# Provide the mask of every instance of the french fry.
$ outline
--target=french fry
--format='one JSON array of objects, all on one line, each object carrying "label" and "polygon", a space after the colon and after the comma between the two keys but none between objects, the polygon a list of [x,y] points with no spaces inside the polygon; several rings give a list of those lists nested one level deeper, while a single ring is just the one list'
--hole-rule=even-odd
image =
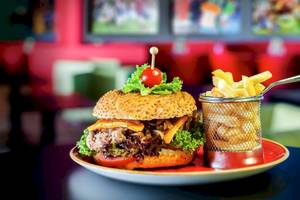
[{"label": "french fry", "polygon": [[229,84],[233,84],[234,83],[232,74],[230,72],[226,72],[226,73],[220,69],[213,71],[212,73],[214,76],[224,80]]},{"label": "french fry", "polygon": [[240,113],[240,116],[245,118],[249,120],[251,119],[258,118],[258,114],[254,111],[249,110],[243,113]]},{"label": "french fry", "polygon": [[257,112],[257,102],[239,102],[241,103],[236,103],[232,104],[231,109],[232,107],[232,113],[233,115],[237,115],[237,116],[241,115],[242,112],[249,112],[253,113],[253,114]]},{"label": "french fry", "polygon": [[243,82],[241,81],[237,82],[234,82],[232,85],[233,88],[236,89],[242,89],[243,87]]},{"label": "french fry", "polygon": [[242,103],[236,103],[234,109],[232,109],[232,115],[237,116],[238,116],[242,119],[239,120],[251,120],[257,117],[259,113],[259,105],[258,107],[257,102],[244,102]]},{"label": "french fry", "polygon": [[256,135],[256,131],[254,125],[249,121],[247,121],[243,123],[241,127],[243,132],[243,133],[247,134],[250,139],[250,136],[253,135],[251,134]]},{"label": "french fry", "polygon": [[253,81],[249,78],[246,76],[242,76],[243,87],[245,88],[249,95],[250,96],[255,96],[256,94],[255,87],[254,89]]},{"label": "french fry", "polygon": [[258,95],[262,93],[264,91],[265,87],[263,84],[259,83],[258,83],[254,86],[255,88],[256,94]]},{"label": "french fry", "polygon": [[[254,86],[255,84],[263,82],[271,78],[272,76],[271,72],[270,71],[266,71],[261,73],[260,73],[252,76],[248,78],[253,82]],[[241,88],[243,84],[243,81],[240,81],[234,84],[235,89],[236,88]]]},{"label": "french fry", "polygon": [[225,96],[221,90],[219,88],[215,87],[211,90],[212,95],[215,97],[224,97]]},{"label": "french fry", "polygon": [[232,112],[232,107],[227,105],[228,104],[216,104],[213,106],[212,106],[208,103],[209,104],[203,103],[203,110],[208,113],[214,113],[226,115],[230,115]]},{"label": "french fry", "polygon": [[238,143],[249,141],[249,135],[246,134],[242,132],[243,131],[239,128],[228,128],[226,132],[223,134],[220,132],[221,131],[217,132],[218,136],[223,140],[224,140],[231,144],[229,145],[236,144],[240,144]]},{"label": "french fry", "polygon": [[239,124],[239,120],[236,116],[224,115],[216,114],[212,113],[208,113],[207,118],[208,119],[215,122],[223,124],[226,126],[231,127],[237,127],[241,124]]},{"label": "french fry", "polygon": [[261,128],[261,122],[259,118],[258,117],[254,117],[252,121],[251,122],[253,125],[255,130],[260,130]]},{"label": "french fry", "polygon": [[212,91],[207,91],[206,93],[205,91],[205,96],[214,96],[212,93]]},{"label": "french fry", "polygon": [[265,81],[271,78],[272,76],[271,72],[270,71],[266,71],[261,73],[260,73],[253,76],[249,77],[251,81],[253,81],[254,84],[260,83]]},{"label": "french fry", "polygon": [[221,138],[219,139],[224,139],[221,137],[224,137],[224,134],[225,136],[229,128],[226,126],[222,125],[220,126],[219,126],[216,132],[216,134]]},{"label": "french fry", "polygon": [[215,146],[219,149],[223,151],[245,151],[252,150],[260,144],[255,141],[248,141],[237,144],[230,144],[229,142],[225,142],[221,140],[217,141],[213,141],[214,146]]},{"label": "french fry", "polygon": [[210,146],[214,146],[214,144],[212,142],[216,140],[219,140],[218,135],[217,136],[216,131],[219,126],[219,124],[217,123],[208,123],[206,129],[207,130],[205,136],[206,145]]},{"label": "french fry", "polygon": [[221,79],[221,78],[214,76],[212,78],[212,82],[215,87],[217,87],[219,82]]},{"label": "french fry", "polygon": [[234,91],[232,87],[223,79],[220,79],[218,82],[217,88],[221,90],[223,95],[225,96],[223,97],[233,97],[234,95]]},{"label": "french fry", "polygon": [[219,125],[218,123],[208,123],[207,130],[206,138],[207,137],[211,139],[217,139],[215,134],[217,129],[218,129]]},{"label": "french fry", "polygon": [[244,111],[236,110],[236,112],[235,112],[239,117],[244,118],[239,120],[250,120],[256,116],[256,115],[253,111],[249,110]]},{"label": "french fry", "polygon": [[251,110],[255,113],[258,113],[259,106],[257,102],[244,102],[243,105],[243,109],[246,110]]},{"label": "french fry", "polygon": [[233,76],[231,72],[225,72],[225,74],[227,78],[226,80],[228,80],[229,84],[233,84],[234,83]]},{"label": "french fry", "polygon": [[244,88],[236,88],[238,89],[233,89],[233,96],[236,97],[245,97],[249,96],[249,95],[246,89]]}]

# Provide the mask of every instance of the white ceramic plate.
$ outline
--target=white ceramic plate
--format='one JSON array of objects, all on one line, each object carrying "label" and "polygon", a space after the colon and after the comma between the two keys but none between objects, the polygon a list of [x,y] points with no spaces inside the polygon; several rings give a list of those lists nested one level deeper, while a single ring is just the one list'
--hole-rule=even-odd
[{"label": "white ceramic plate", "polygon": [[263,164],[248,167],[225,170],[218,170],[202,166],[187,166],[162,170],[128,170],[105,167],[84,161],[79,156],[75,147],[70,152],[70,156],[72,160],[89,170],[106,177],[112,178],[118,180],[142,184],[157,185],[187,185],[202,184],[218,182],[237,179],[257,174],[265,171],[281,163],[287,159],[289,155],[289,152],[287,148],[280,144],[270,140],[264,139],[263,142],[263,147],[265,159]]}]

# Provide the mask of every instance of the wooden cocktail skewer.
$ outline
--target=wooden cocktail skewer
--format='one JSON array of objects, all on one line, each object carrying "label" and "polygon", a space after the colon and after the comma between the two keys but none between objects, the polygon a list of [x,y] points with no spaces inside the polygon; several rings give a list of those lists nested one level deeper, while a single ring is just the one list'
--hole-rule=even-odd
[{"label": "wooden cocktail skewer", "polygon": [[151,62],[151,66],[149,67],[147,66],[142,73],[141,79],[143,83],[146,87],[150,87],[150,88],[156,85],[158,85],[162,82],[163,76],[162,72],[156,67],[155,66],[155,56],[158,52],[158,48],[156,47],[151,47],[149,50],[149,51],[152,56]]},{"label": "wooden cocktail skewer", "polygon": [[149,51],[152,56],[151,63],[151,69],[153,70],[155,66],[155,56],[158,52],[158,48],[156,47],[151,47]]}]

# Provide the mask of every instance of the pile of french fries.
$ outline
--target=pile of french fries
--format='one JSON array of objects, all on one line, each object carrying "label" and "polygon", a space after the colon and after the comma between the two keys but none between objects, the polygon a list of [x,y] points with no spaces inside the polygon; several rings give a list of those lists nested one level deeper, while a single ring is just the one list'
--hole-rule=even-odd
[{"label": "pile of french fries", "polygon": [[259,102],[241,102],[239,103],[203,103],[202,106],[206,129],[205,127],[205,131],[207,146],[211,147],[211,149],[221,151],[247,151],[252,150],[259,146],[260,141],[261,127],[259,113]]},{"label": "pile of french fries", "polygon": [[242,80],[238,81],[239,82],[234,82],[233,78],[232,73],[228,72],[225,72],[219,69],[212,72],[213,76],[212,78],[214,86],[212,90],[205,93],[206,96],[221,97],[229,98],[236,97],[246,97],[255,96],[260,94],[264,91],[265,87],[262,83],[263,82],[271,78],[272,76],[271,72],[270,71],[266,71],[255,75],[250,77],[244,76],[242,76]]},{"label": "pile of french fries", "polygon": [[[249,102],[225,102],[217,103],[203,102],[202,105],[203,114],[205,125],[206,144],[211,150],[224,151],[246,151],[253,150],[260,146],[261,131],[260,114],[260,101],[251,101]],[[271,73],[268,71],[249,77],[243,76],[241,81],[234,83],[232,75],[230,72],[224,72],[221,70],[217,70],[213,72],[213,80],[214,88],[210,91],[206,92],[205,95],[209,96],[226,98],[239,97],[246,97],[255,96],[261,94],[265,88],[261,83],[272,77]]]}]

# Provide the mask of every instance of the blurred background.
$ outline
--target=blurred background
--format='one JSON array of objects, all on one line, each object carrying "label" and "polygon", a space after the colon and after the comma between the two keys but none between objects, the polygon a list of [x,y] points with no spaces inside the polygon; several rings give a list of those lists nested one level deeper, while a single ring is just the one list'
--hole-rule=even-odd
[{"label": "blurred background", "polygon": [[[7,190],[2,190],[12,197],[20,195],[33,199],[59,199],[66,196],[65,180],[73,164],[68,157],[68,152],[80,137],[83,129],[95,120],[90,113],[97,99],[108,90],[121,87],[136,66],[150,61],[148,50],[151,45],[159,48],[156,64],[162,71],[166,71],[170,79],[179,75],[184,82],[184,89],[197,98],[199,94],[211,87],[211,71],[218,69],[232,72],[236,80],[243,75],[251,75],[268,70],[274,75],[267,83],[300,74],[300,0],[292,0],[138,0],[11,0],[3,2],[0,9],[0,178],[5,183]],[[292,84],[275,88],[266,96],[262,109],[263,136],[290,146],[300,146],[300,84]],[[8,192],[16,187],[20,188],[19,193]]]}]

